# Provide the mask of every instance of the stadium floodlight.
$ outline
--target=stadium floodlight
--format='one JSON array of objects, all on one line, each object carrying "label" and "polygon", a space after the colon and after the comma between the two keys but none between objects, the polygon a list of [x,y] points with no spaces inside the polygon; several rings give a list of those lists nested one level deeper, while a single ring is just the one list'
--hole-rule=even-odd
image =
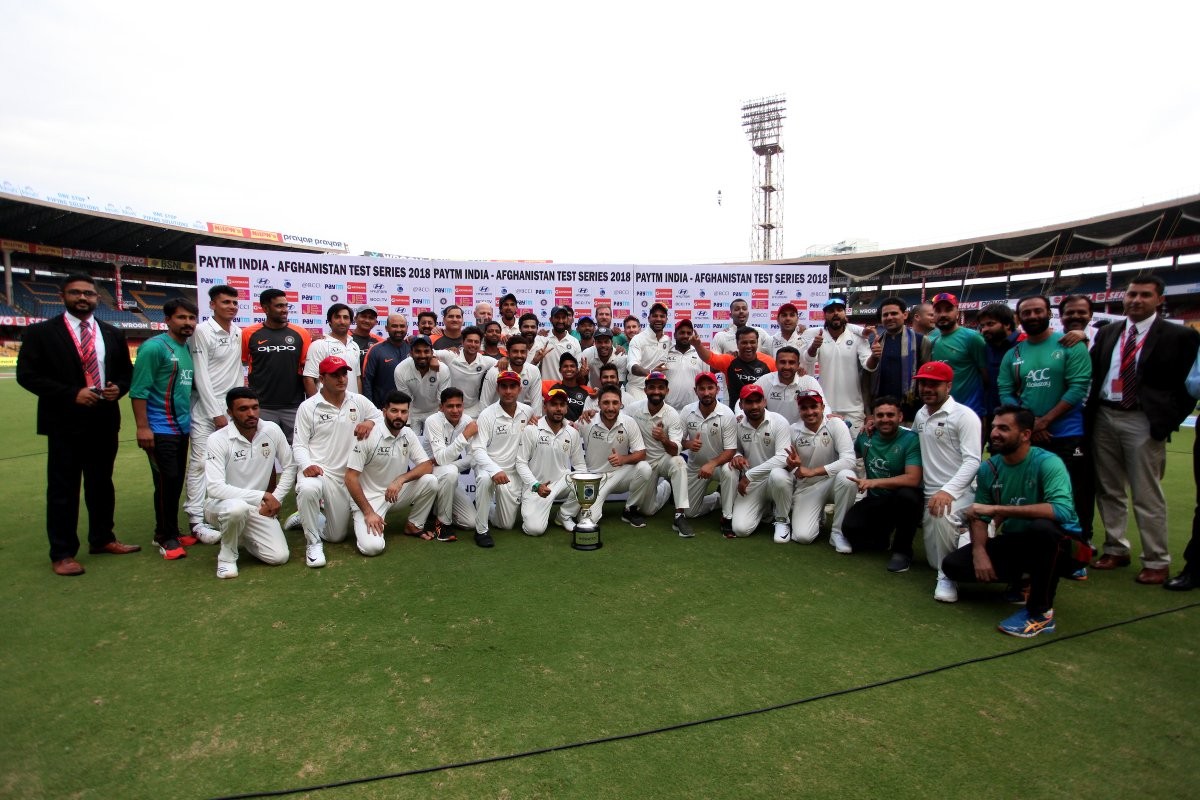
[{"label": "stadium floodlight", "polygon": [[785,118],[786,102],[784,94],[750,100],[742,106],[742,125],[750,141],[755,157],[754,193],[755,197],[751,239],[751,260],[768,260],[782,258],[782,211],[783,171],[782,124]]}]

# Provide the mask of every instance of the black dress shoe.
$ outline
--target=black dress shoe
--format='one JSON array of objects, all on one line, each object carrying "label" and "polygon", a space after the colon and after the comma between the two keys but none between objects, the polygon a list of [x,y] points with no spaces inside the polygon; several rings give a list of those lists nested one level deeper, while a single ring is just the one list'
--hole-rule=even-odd
[{"label": "black dress shoe", "polygon": [[1198,583],[1195,575],[1189,570],[1184,570],[1174,577],[1169,579],[1163,584],[1163,588],[1172,591],[1188,591],[1197,588]]}]

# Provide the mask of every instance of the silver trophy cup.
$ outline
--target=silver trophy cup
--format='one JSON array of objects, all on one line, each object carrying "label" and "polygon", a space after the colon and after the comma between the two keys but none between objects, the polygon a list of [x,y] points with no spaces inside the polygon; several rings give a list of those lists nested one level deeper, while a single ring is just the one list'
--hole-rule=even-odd
[{"label": "silver trophy cup", "polygon": [[595,550],[602,547],[599,526],[592,518],[590,509],[599,498],[599,491],[609,476],[605,474],[578,472],[568,474],[566,478],[574,490],[577,499],[581,507],[581,511],[573,532],[572,547],[579,550]]}]

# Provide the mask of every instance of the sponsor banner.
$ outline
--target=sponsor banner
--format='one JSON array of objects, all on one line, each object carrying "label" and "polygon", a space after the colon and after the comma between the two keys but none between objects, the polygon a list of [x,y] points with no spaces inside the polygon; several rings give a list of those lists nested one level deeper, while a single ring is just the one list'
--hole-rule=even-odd
[{"label": "sponsor banner", "polygon": [[331,304],[372,305],[382,310],[377,332],[382,332],[387,313],[405,313],[415,330],[417,313],[431,309],[440,319],[448,306],[459,305],[469,323],[475,303],[486,302],[498,307],[498,298],[512,292],[520,301],[519,313],[534,313],[542,327],[550,328],[550,311],[557,305],[571,305],[578,317],[604,306],[610,307],[615,326],[631,315],[645,324],[654,302],[666,304],[673,318],[689,318],[705,340],[730,323],[729,305],[739,297],[751,303],[750,323],[775,331],[774,310],[788,301],[798,306],[803,326],[822,325],[821,303],[828,297],[829,265],[769,265],[733,268],[726,265],[689,265],[666,267],[627,265],[517,264],[509,262],[456,262],[206,247],[197,247],[198,303],[204,314],[209,286],[222,283],[236,287],[243,302],[237,324],[245,326],[263,319],[256,299],[264,289],[275,288],[285,291],[292,306],[291,322],[320,334],[325,326],[324,312]]}]

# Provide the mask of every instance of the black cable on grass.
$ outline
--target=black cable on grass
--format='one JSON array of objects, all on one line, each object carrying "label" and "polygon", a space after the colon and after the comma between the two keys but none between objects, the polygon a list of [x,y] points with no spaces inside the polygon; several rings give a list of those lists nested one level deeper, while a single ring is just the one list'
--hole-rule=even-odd
[{"label": "black cable on grass", "polygon": [[276,797],[343,787],[514,760],[595,745],[627,740],[766,713],[891,685],[962,667],[1025,653],[1110,629],[1198,607],[1200,601],[1178,607],[1154,612],[1076,632],[1043,640],[1014,650],[966,659],[904,675],[764,707],[662,726],[645,730],[556,745],[524,751],[379,775],[350,779],[310,786],[220,796],[212,800],[246,800],[250,798]]}]

